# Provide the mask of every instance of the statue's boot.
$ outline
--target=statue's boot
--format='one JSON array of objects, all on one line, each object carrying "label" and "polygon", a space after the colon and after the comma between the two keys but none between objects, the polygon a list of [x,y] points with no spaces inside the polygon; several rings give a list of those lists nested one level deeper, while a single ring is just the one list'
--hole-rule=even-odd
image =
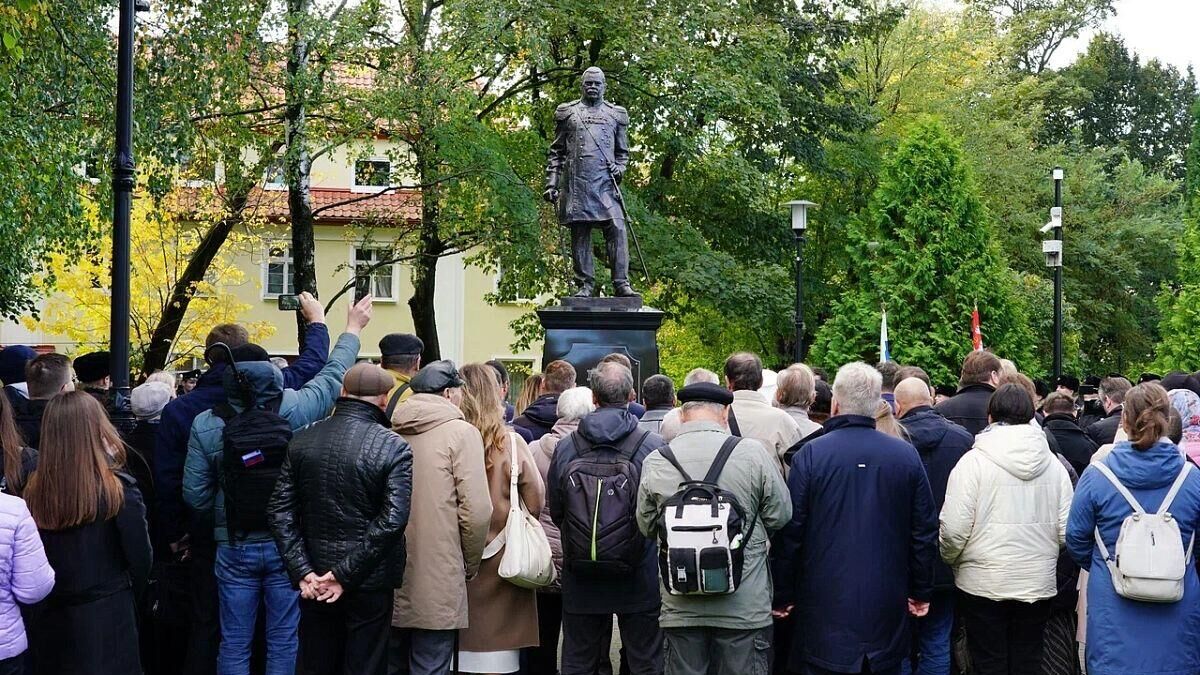
[{"label": "statue's boot", "polygon": [[627,281],[623,283],[616,283],[614,286],[614,293],[615,297],[638,297],[637,293]]}]

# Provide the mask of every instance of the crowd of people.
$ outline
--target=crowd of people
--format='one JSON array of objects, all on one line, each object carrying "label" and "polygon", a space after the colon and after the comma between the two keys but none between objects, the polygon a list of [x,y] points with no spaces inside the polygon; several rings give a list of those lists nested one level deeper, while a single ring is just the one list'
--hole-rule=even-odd
[{"label": "crowd of people", "polygon": [[[0,350],[0,446],[0,673],[376,674],[523,673],[530,675],[707,675],[863,673],[1109,675],[1200,672],[1200,583],[1191,551],[1200,511],[1200,379],[1180,372],[1134,384],[1116,374],[1092,383],[1061,377],[1052,392],[987,350],[968,354],[953,392],[935,385],[918,365],[848,363],[832,377],[801,363],[771,371],[752,353],[731,354],[720,374],[698,367],[678,383],[661,374],[636,383],[630,357],[614,352],[583,374],[567,361],[547,362],[508,402],[512,381],[504,363],[421,362],[421,339],[402,333],[382,338],[380,364],[359,360],[360,334],[372,317],[370,297],[350,307],[346,330],[332,345],[319,302],[300,296],[306,325],[298,358],[277,363],[236,324],[215,326],[207,338],[204,373],[156,374],[131,391],[134,426],[115,424],[105,356],[66,357],[13,346]],[[616,618],[620,663],[611,663]]]}]

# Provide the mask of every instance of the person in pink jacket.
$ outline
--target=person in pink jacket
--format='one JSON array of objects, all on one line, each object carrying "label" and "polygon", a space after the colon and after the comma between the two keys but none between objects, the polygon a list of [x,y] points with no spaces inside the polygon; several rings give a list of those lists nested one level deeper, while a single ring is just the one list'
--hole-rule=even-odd
[{"label": "person in pink jacket", "polygon": [[40,601],[50,593],[54,584],[54,572],[49,564],[35,523],[23,499],[0,493],[0,675],[20,675],[23,671],[24,653],[28,645],[25,629],[18,603],[28,605]]}]

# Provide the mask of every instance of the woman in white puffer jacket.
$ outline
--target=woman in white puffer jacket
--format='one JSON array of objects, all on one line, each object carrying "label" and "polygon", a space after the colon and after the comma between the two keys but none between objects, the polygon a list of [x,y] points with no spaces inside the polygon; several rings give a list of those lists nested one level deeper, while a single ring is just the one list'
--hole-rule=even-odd
[{"label": "woman in white puffer jacket", "polygon": [[1056,593],[1056,564],[1065,536],[1066,524],[1073,494],[1069,474],[1049,449],[1043,430],[1031,423],[1035,412],[1029,395],[1020,385],[1006,384],[997,389],[988,404],[989,426],[977,435],[974,448],[963,457],[950,474],[945,503],[941,512],[939,543],[942,557],[953,569],[958,590],[956,610],[964,625],[975,672],[984,675],[995,673],[1035,673],[1040,671],[1043,629],[1051,608],[1049,601]]}]

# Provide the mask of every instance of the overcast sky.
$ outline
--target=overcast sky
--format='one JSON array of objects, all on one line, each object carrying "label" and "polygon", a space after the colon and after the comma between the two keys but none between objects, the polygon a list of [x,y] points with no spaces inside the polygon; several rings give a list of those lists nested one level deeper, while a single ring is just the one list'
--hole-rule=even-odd
[{"label": "overcast sky", "polygon": [[[1128,46],[1145,60],[1155,58],[1175,66],[1182,71],[1190,64],[1200,70],[1200,0],[1116,0],[1115,7],[1118,12],[1104,23],[1103,30],[1123,36]],[[1063,46],[1056,55],[1053,65],[1057,67],[1071,63],[1077,53],[1085,49],[1092,34],[1088,34]],[[948,5],[957,4],[952,0],[934,0],[935,4]]]}]

